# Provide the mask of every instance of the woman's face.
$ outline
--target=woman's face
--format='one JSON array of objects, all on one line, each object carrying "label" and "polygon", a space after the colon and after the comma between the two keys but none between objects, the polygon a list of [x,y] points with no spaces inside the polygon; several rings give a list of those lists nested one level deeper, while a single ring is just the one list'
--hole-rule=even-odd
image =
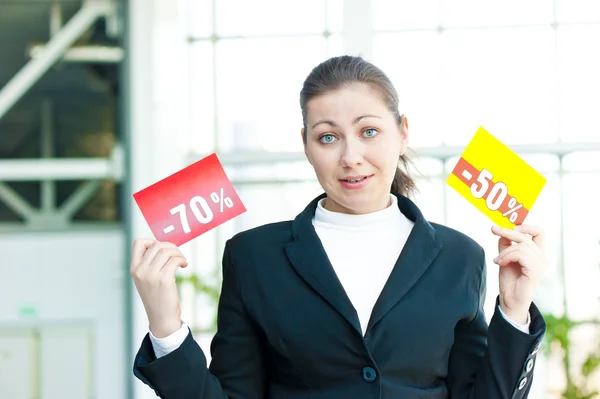
[{"label": "woman's face", "polygon": [[405,153],[407,146],[407,122],[405,117],[401,126],[376,92],[362,84],[353,84],[337,90],[328,92],[312,99],[307,104],[305,153],[315,172],[319,182],[328,196],[324,207],[330,211],[354,214],[362,214],[377,211],[388,207],[390,189],[401,155]]}]

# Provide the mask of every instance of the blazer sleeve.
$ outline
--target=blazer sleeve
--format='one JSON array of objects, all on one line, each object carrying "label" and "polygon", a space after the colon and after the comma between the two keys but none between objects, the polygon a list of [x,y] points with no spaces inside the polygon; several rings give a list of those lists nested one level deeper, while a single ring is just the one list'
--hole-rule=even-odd
[{"label": "blazer sleeve", "polygon": [[499,297],[496,298],[495,311],[488,327],[483,308],[486,286],[486,276],[485,255],[483,263],[476,314],[472,319],[461,320],[455,327],[455,341],[450,353],[448,376],[447,381],[451,399],[524,399],[528,397],[531,386],[536,355],[546,328],[542,315],[534,303],[530,308],[531,322],[529,335],[512,326],[499,312]]},{"label": "blazer sleeve", "polygon": [[145,337],[134,361],[133,371],[135,376],[154,390],[159,397],[166,399],[263,399],[265,395],[265,371],[262,340],[247,314],[239,292],[238,279],[234,261],[230,253],[228,240],[223,257],[223,275],[222,288],[218,306],[217,331],[211,343],[212,362],[208,369],[205,355],[190,333],[180,347],[163,357],[156,359],[148,334]]}]

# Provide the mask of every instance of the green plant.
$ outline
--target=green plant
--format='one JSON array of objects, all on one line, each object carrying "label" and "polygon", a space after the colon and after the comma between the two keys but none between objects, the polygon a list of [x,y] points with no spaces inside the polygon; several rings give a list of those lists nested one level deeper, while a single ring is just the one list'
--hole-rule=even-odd
[{"label": "green plant", "polygon": [[[196,293],[207,296],[211,302],[214,306],[216,308],[219,300],[220,292],[219,288],[205,284],[201,280],[198,275],[194,275],[184,276],[176,276],[176,283],[180,288],[182,284],[190,284],[193,286]],[[211,327],[214,330],[216,330],[217,322],[217,316],[215,312],[215,316],[213,319]]]},{"label": "green plant", "polygon": [[543,315],[547,325],[547,329],[545,339],[545,347],[544,351],[548,355],[554,351],[557,345],[562,350],[563,358],[563,365],[567,382],[565,390],[562,393],[562,397],[566,399],[592,399],[600,396],[599,392],[589,388],[589,378],[596,370],[600,368],[600,343],[594,352],[589,353],[586,359],[581,365],[580,374],[582,378],[578,379],[574,378],[571,372],[570,359],[570,351],[572,343],[570,337],[570,332],[575,328],[584,325],[590,325],[600,326],[600,320],[574,321],[565,315],[558,317],[551,314],[545,314]]}]

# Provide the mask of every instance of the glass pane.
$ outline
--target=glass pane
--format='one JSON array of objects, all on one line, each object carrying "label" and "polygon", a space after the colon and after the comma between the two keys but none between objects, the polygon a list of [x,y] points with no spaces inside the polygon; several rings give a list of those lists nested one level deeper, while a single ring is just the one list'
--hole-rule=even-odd
[{"label": "glass pane", "polygon": [[414,178],[418,191],[412,199],[419,208],[427,221],[438,223],[445,224],[444,188],[444,180],[434,177],[424,176],[426,177],[416,177]]},{"label": "glass pane", "polygon": [[282,38],[220,41],[217,45],[217,106],[219,141],[219,151],[234,150],[303,151],[300,132],[302,127],[301,111],[299,105],[299,94],[306,77],[315,66],[326,59],[326,40],[321,37],[309,37],[305,38]]},{"label": "glass pane", "polygon": [[343,38],[341,34],[335,34],[330,36],[327,40],[327,56],[330,57],[338,56],[346,54],[344,50],[344,42]]},{"label": "glass pane", "polygon": [[506,0],[502,1],[494,0],[442,0],[442,24],[445,26],[468,27],[477,26],[495,26],[541,24],[549,24],[553,22],[553,5],[552,1],[546,0],[531,0],[527,1],[513,0]]},{"label": "glass pane", "polygon": [[409,33],[378,34],[373,37],[373,62],[378,66],[388,75],[395,85],[400,97],[400,112],[405,114],[409,123],[409,143],[410,147],[436,146],[441,144],[444,130],[448,124],[442,120],[440,113],[443,106],[441,88],[441,44],[440,35],[436,32],[413,32]]},{"label": "glass pane", "polygon": [[245,165],[242,167],[233,167],[228,174],[229,178],[237,183],[249,182],[268,179],[268,180],[285,182],[286,179],[301,180],[299,179],[310,180],[316,180],[314,169],[307,160],[298,162],[285,162],[269,163],[253,165]]},{"label": "glass pane", "polygon": [[[216,289],[220,291],[222,248],[217,252],[218,241],[219,237],[219,230],[223,228],[223,225],[201,235],[182,247],[186,247],[191,254],[186,256],[189,265],[186,269],[182,269],[178,274],[182,276],[189,276],[194,275],[202,284]],[[216,309],[211,299],[210,295],[198,290],[191,283],[183,286],[180,292],[182,300],[182,319],[187,321],[191,325],[198,328],[211,328]],[[231,223],[231,221],[225,223]]]},{"label": "glass pane", "polygon": [[548,262],[548,269],[535,298],[535,302],[542,312],[551,312],[557,315],[561,315],[564,311],[562,298],[564,290],[563,280],[560,269],[561,261],[561,234],[562,230],[559,216],[561,203],[561,188],[559,175],[556,173],[543,173],[547,180],[547,182],[530,211],[524,223],[541,227],[545,232],[545,252]]},{"label": "glass pane", "polygon": [[213,31],[213,0],[187,0],[187,32],[188,36],[196,38],[203,37],[208,37],[212,35]]},{"label": "glass pane", "polygon": [[408,171],[409,174],[415,182],[417,190],[410,199],[418,206],[426,219],[433,222],[444,223],[444,215],[443,178],[444,165],[442,161],[438,159],[426,157],[419,157],[415,154],[409,152],[409,156],[412,162],[409,166]]},{"label": "glass pane", "polygon": [[[193,299],[194,312],[193,313],[194,317],[193,322],[189,322],[187,323],[195,328],[207,332],[212,331],[216,331],[216,320],[218,304],[218,298],[200,291],[196,291],[196,294]],[[222,276],[221,270],[222,270],[220,261],[218,267],[215,267],[215,271],[219,274],[215,277],[203,275],[198,276],[202,285],[218,291],[215,292],[220,293],[221,288]],[[222,258],[222,249],[220,254]]]},{"label": "glass pane", "polygon": [[588,319],[599,316],[600,308],[598,284],[600,280],[600,233],[598,229],[600,222],[600,209],[598,205],[600,190],[597,183],[600,182],[600,173],[567,173],[564,178],[564,214],[565,226],[564,230],[565,250],[565,272],[566,276],[565,287],[567,293],[568,305],[567,311],[570,317],[579,320]]},{"label": "glass pane", "polygon": [[545,175],[549,172],[557,172],[560,166],[560,161],[557,155],[549,154],[545,154],[528,153],[524,154],[517,154],[521,159],[538,172]]},{"label": "glass pane", "polygon": [[554,0],[556,5],[557,19],[559,23],[588,22],[600,22],[600,2],[597,0]]},{"label": "glass pane", "polygon": [[445,169],[446,177],[453,171],[460,157],[461,156],[453,156],[449,158],[448,158],[445,163]]},{"label": "glass pane", "polygon": [[322,33],[326,30],[325,14],[327,9],[324,0],[285,1],[274,0],[218,0],[216,4],[216,17],[217,35],[222,36],[242,36],[288,34],[299,34]]},{"label": "glass pane", "polygon": [[414,166],[410,164],[410,171],[411,175],[422,177],[444,177],[444,163],[439,159],[427,157],[419,157],[418,154],[409,151],[408,155],[411,159]]},{"label": "glass pane", "polygon": [[[590,151],[588,152],[578,152],[569,154],[564,157],[563,162],[564,169],[567,171],[589,171],[600,172],[600,151]],[[594,182],[593,185],[595,186],[599,182]]]},{"label": "glass pane", "polygon": [[331,33],[341,33],[343,29],[343,0],[325,0],[327,4],[327,30]]},{"label": "glass pane", "polygon": [[309,202],[323,192],[318,182],[297,183],[282,183],[270,185],[238,185],[239,189],[238,193],[243,200],[248,211],[235,219],[235,228],[236,232],[245,230],[268,223],[277,222],[285,220],[291,220],[306,207]]},{"label": "glass pane", "polygon": [[553,28],[537,28],[495,29],[476,31],[465,30],[449,31],[443,34],[443,78],[444,90],[440,110],[431,117],[444,121],[444,134],[447,144],[466,144],[481,125],[501,141],[507,144],[536,144],[555,141],[558,135],[554,33]]},{"label": "glass pane", "polygon": [[422,0],[418,1],[406,0],[372,0],[373,24],[373,30],[380,30],[394,31],[410,29],[431,29],[436,28],[440,25],[439,16],[439,0]]},{"label": "glass pane", "polygon": [[199,153],[211,153],[214,149],[214,85],[213,46],[211,42],[205,41],[192,42],[189,47],[190,57],[189,88],[190,124],[189,141],[192,151]]},{"label": "glass pane", "polygon": [[568,142],[579,141],[589,142],[593,141],[600,142],[600,125],[597,112],[600,108],[600,54],[597,50],[600,33],[600,26],[564,26],[559,28],[557,35],[560,100],[560,131],[561,139]]}]

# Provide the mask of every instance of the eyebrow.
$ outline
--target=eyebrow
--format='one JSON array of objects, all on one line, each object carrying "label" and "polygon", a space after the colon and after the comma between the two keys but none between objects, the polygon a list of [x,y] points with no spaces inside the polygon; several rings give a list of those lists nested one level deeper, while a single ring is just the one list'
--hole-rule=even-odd
[{"label": "eyebrow", "polygon": [[[369,114],[365,114],[358,117],[353,120],[352,124],[356,124],[361,120],[364,118],[371,117],[381,119],[381,117],[376,115]],[[334,122],[330,120],[321,120],[317,122],[312,126],[313,130],[317,125],[325,123],[333,127],[338,127],[338,125]]]}]

